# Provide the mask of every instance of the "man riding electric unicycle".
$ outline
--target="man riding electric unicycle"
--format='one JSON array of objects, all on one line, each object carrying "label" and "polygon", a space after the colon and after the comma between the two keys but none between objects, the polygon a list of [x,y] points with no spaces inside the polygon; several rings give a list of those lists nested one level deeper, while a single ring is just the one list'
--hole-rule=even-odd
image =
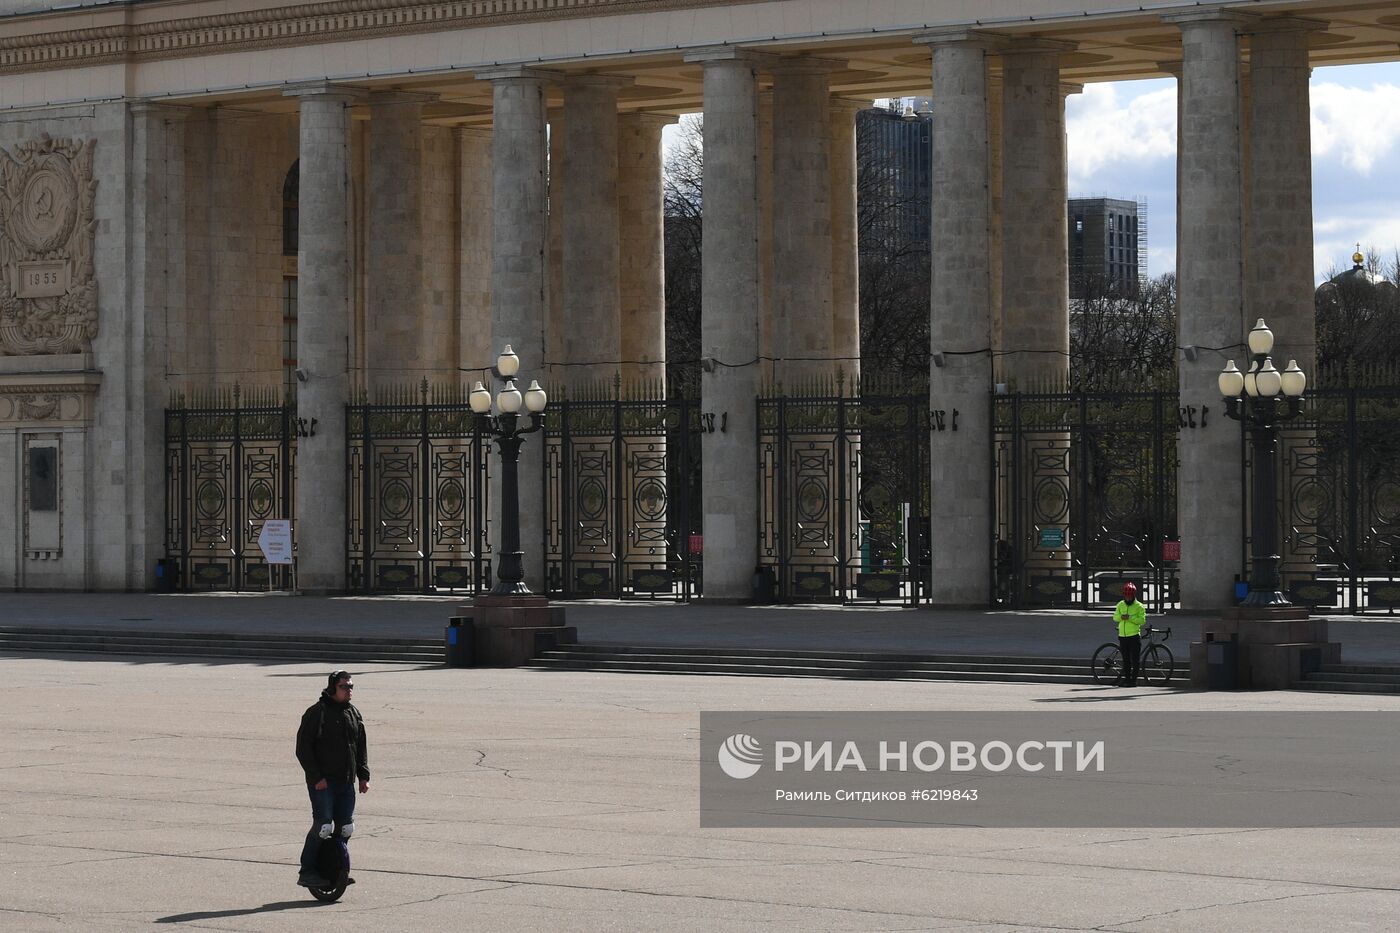
[{"label": "man riding electric unicycle", "polygon": [[329,674],[327,686],[316,703],[305,711],[296,737],[296,756],[304,772],[312,810],[312,823],[301,854],[298,884],[309,889],[319,901],[336,901],[354,881],[349,875],[350,862],[347,842],[353,833],[356,792],[368,793],[370,773],[367,764],[367,745],[363,717],[351,702],[354,686],[350,673],[341,669]]}]

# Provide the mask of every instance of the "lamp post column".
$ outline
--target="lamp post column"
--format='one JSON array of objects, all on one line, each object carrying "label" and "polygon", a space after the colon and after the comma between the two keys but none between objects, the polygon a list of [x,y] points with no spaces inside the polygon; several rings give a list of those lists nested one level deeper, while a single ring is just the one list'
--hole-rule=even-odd
[{"label": "lamp post column", "polygon": [[[1256,606],[1287,604],[1287,600],[1279,590],[1279,554],[1275,497],[1277,438],[1277,427],[1274,415],[1278,399],[1270,399],[1261,406],[1259,415],[1251,426],[1253,453],[1252,528],[1252,571],[1249,592],[1243,605]],[[1258,404],[1263,400],[1254,399],[1253,403]]]},{"label": "lamp post column", "polygon": [[496,437],[502,459],[501,504],[502,541],[498,578],[491,592],[495,595],[512,595],[526,590],[523,581],[523,555],[520,545],[520,518],[518,484],[518,463],[522,440],[516,430],[519,415],[505,414],[500,416],[500,430]]},{"label": "lamp post column", "polygon": [[1326,618],[1311,618],[1308,607],[1292,605],[1281,591],[1275,463],[1279,423],[1301,415],[1307,379],[1294,358],[1279,372],[1268,354],[1274,346],[1274,336],[1261,317],[1246,339],[1254,362],[1242,373],[1231,359],[1216,379],[1229,418],[1247,424],[1252,436],[1253,462],[1251,566],[1248,595],[1240,604],[1202,622],[1202,640],[1191,645],[1191,681],[1193,686],[1211,689],[1290,689],[1309,671],[1341,660],[1341,644],[1329,641]]},{"label": "lamp post column", "polygon": [[1277,516],[1276,463],[1279,423],[1296,417],[1302,412],[1302,395],[1306,386],[1306,376],[1293,359],[1282,373],[1274,365],[1269,353],[1274,345],[1274,336],[1261,317],[1247,336],[1253,359],[1248,373],[1240,373],[1232,359],[1218,377],[1218,387],[1225,401],[1227,417],[1246,424],[1251,435],[1253,458],[1251,501],[1251,571],[1249,575],[1249,593],[1240,606],[1255,609],[1289,605],[1289,601],[1280,590],[1280,547]]},{"label": "lamp post column", "polygon": [[[547,395],[535,381],[522,393],[514,384],[520,361],[508,344],[497,360],[495,371],[506,383],[495,399],[498,415],[491,417],[492,393],[479,381],[467,397],[479,431],[496,443],[501,455],[501,542],[496,583],[489,593],[477,597],[472,607],[476,664],[511,668],[526,663],[540,650],[576,640],[576,631],[564,628],[564,609],[550,606],[545,596],[532,594],[524,582],[523,554],[521,550],[518,466],[524,435],[542,431]],[[529,426],[521,428],[519,414],[523,408],[529,414]]]}]

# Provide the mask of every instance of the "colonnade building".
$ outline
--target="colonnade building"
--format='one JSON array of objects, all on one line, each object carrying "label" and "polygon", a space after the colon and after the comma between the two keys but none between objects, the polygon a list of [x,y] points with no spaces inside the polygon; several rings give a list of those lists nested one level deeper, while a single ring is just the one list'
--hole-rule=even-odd
[{"label": "colonnade building", "polygon": [[[994,561],[990,444],[994,357],[1024,376],[1061,374],[1067,365],[1065,97],[1089,82],[1175,75],[1179,81],[1179,260],[1182,405],[1216,406],[1216,373],[1241,343],[1245,321],[1266,315],[1284,345],[1276,354],[1308,366],[1312,349],[1312,261],[1308,81],[1314,65],[1396,59],[1400,14],[1383,0],[1253,0],[1126,9],[1117,0],[1008,0],[990,5],[938,0],[856,4],[841,0],[245,0],[98,1],[79,4],[20,3],[0,19],[0,587],[148,589],[166,542],[165,410],[173,395],[206,386],[281,387],[293,371],[299,424],[293,476],[299,586],[308,592],[347,588],[346,404],[359,391],[482,370],[509,343],[529,378],[655,376],[663,365],[661,129],[681,112],[704,112],[704,242],[701,407],[726,426],[703,435],[704,598],[747,600],[756,560],[755,398],[765,375],[793,381],[858,356],[853,114],[875,97],[930,95],[933,109],[931,407],[958,415],[931,439],[932,602],[985,605]],[[1224,603],[1238,563],[1241,510],[1237,427],[1214,416],[1180,441],[1181,602],[1198,608]],[[542,539],[538,452],[522,464],[526,546]]]}]

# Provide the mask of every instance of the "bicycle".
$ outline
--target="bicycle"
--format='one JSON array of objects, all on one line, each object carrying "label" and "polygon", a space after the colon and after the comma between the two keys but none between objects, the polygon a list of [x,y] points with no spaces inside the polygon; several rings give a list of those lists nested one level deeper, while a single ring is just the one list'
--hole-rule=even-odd
[{"label": "bicycle", "polygon": [[[1171,628],[1155,629],[1150,626],[1144,626],[1142,633],[1144,637],[1141,648],[1139,671],[1145,683],[1155,686],[1166,686],[1174,672],[1174,656],[1164,642],[1171,636]],[[1091,660],[1092,671],[1096,683],[1111,684],[1121,679],[1123,670],[1120,646],[1117,642],[1106,642],[1095,651]]]}]

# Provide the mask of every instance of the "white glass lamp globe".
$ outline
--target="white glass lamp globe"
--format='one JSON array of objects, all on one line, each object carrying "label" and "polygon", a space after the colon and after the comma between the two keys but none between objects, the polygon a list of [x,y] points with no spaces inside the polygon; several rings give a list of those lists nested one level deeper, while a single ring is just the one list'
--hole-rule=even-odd
[{"label": "white glass lamp globe", "polygon": [[1256,376],[1258,369],[1258,362],[1252,362],[1248,371],[1244,376],[1244,390],[1247,395],[1252,397],[1259,395],[1256,383]]},{"label": "white glass lamp globe", "polygon": [[539,385],[537,380],[532,380],[530,385],[524,394],[524,404],[529,413],[538,413],[543,411],[547,403],[547,394]]},{"label": "white glass lamp globe", "polygon": [[1248,335],[1248,345],[1251,353],[1257,355],[1265,355],[1271,352],[1275,340],[1271,330],[1267,326],[1263,318],[1259,318],[1255,326]]},{"label": "white glass lamp globe", "polygon": [[1230,398],[1235,398],[1239,397],[1244,388],[1244,376],[1238,369],[1234,360],[1229,360],[1218,378],[1218,386],[1223,397]]},{"label": "white glass lamp globe", "polygon": [[472,411],[477,414],[486,414],[491,406],[491,393],[486,389],[481,381],[477,381],[469,394],[469,403]]},{"label": "white glass lamp globe", "polygon": [[503,390],[497,395],[496,402],[500,411],[505,414],[517,414],[522,406],[522,395],[515,385],[514,380],[509,380]]},{"label": "white glass lamp globe", "polygon": [[497,370],[502,378],[511,379],[518,373],[520,364],[519,358],[508,343],[498,358],[496,365]]},{"label": "white glass lamp globe", "polygon": [[1281,374],[1281,387],[1284,395],[1291,397],[1300,397],[1306,389],[1306,375],[1298,366],[1296,360],[1290,360],[1288,366]]},{"label": "white glass lamp globe", "polygon": [[1281,387],[1281,379],[1280,374],[1274,366],[1271,358],[1266,358],[1264,365],[1259,371],[1256,378],[1256,385],[1259,396],[1266,398],[1271,398],[1279,394]]}]

